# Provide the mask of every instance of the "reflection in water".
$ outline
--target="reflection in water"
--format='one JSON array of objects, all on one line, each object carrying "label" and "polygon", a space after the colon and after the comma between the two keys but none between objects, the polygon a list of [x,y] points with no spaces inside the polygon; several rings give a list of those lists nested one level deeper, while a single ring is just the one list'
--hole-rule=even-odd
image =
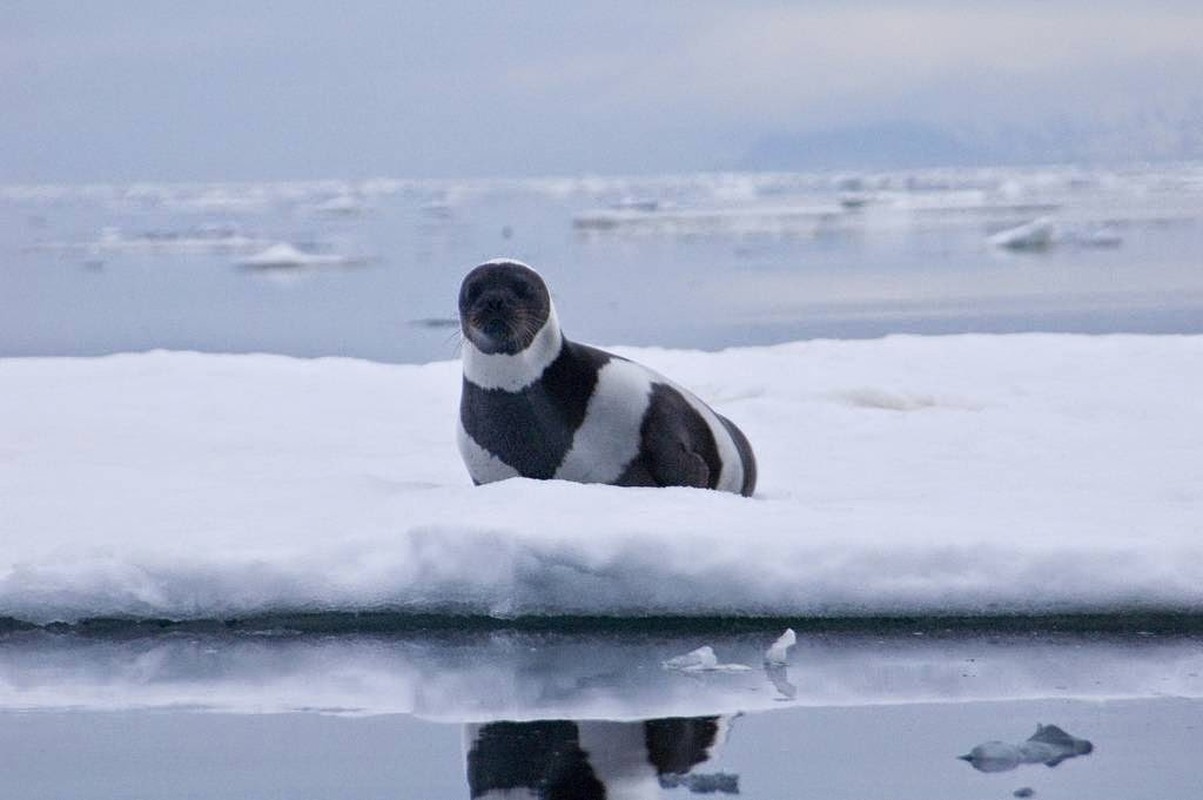
[{"label": "reflection in water", "polygon": [[991,741],[975,746],[968,754],[958,757],[968,762],[976,769],[983,772],[1000,772],[1014,769],[1021,764],[1042,764],[1053,768],[1066,759],[1091,753],[1094,747],[1090,741],[1074,737],[1055,725],[1038,725],[1036,732],[1024,742],[1014,744],[998,741]]},{"label": "reflection in water", "polygon": [[774,642],[766,652],[764,658],[764,667],[766,675],[780,694],[782,699],[789,700],[795,699],[797,695],[797,687],[788,679],[788,651],[796,645],[797,639],[795,631],[791,628],[787,628],[785,632]]},{"label": "reflection in water", "polygon": [[[1203,641],[1195,635],[1118,636],[1017,633],[803,632],[786,664],[736,672],[667,670],[660,664],[703,643],[697,631],[612,633],[429,631],[392,634],[301,635],[283,632],[209,634],[185,629],[150,636],[137,633],[160,625],[106,629],[100,621],[88,632],[10,630],[0,636],[0,797],[134,797],[383,796],[426,798],[551,798],[555,787],[607,788],[607,797],[733,797],[877,797],[885,779],[894,800],[1011,796],[1007,775],[1047,781],[1036,795],[1121,800],[1136,796],[1198,797]],[[764,647],[780,629],[706,633],[705,641],[722,661],[752,665],[771,660]],[[1053,762],[1086,752],[1084,735],[1105,745],[1107,756],[1049,770],[1017,766]],[[968,771],[954,756],[997,734],[1006,759],[990,761],[990,746],[975,748]],[[1024,743],[1037,720],[1055,720]],[[956,731],[984,731],[955,745]],[[185,761],[161,757],[166,752],[189,752]],[[731,737],[722,728],[742,710]],[[982,773],[1010,765],[1016,772]]]},{"label": "reflection in water", "polygon": [[471,798],[538,798],[544,800],[606,798],[650,798],[659,796],[660,789],[682,786],[696,793],[738,793],[738,776],[723,773],[694,774],[692,768],[709,760],[728,735],[730,717],[717,716],[654,719],[636,722],[549,720],[526,722],[498,722],[468,725],[465,730],[467,774]]},{"label": "reflection in water", "polygon": [[765,673],[767,677],[780,694],[782,700],[794,700],[798,694],[797,686],[790,681],[788,677],[788,669],[785,665],[777,664],[765,664]]}]

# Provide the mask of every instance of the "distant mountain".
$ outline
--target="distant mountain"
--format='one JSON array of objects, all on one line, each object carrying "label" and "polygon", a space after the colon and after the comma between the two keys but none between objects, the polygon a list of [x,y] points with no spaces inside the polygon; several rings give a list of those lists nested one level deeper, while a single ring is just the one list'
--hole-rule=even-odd
[{"label": "distant mountain", "polygon": [[787,133],[767,135],[757,140],[737,164],[737,168],[749,170],[791,170],[900,168],[978,163],[990,158],[989,148],[984,148],[950,131],[926,124],[910,122],[885,122],[871,125],[845,127],[802,133]]},{"label": "distant mountain", "polygon": [[1180,115],[1148,114],[1134,115],[1102,125],[1086,120],[1067,118],[961,128],[909,121],[896,121],[795,133],[775,133],[758,138],[734,166],[739,169],[801,171],[829,169],[878,169],[985,164],[1024,164],[1062,162],[1116,162],[1203,159],[1203,106]]}]

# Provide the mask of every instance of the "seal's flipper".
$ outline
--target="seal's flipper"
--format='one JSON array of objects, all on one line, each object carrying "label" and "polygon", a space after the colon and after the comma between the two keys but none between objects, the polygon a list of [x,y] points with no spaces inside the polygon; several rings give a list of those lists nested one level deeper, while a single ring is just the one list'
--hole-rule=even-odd
[{"label": "seal's flipper", "polygon": [[641,459],[658,486],[688,486],[702,488],[714,488],[721,467],[713,434],[705,421],[677,390],[664,384],[653,384],[649,405],[641,429]]},{"label": "seal's flipper", "polygon": [[702,488],[712,488],[709,470],[704,459],[697,453],[692,451],[683,443],[678,442],[674,445],[669,445],[649,454],[651,459],[650,471],[659,486],[686,486]]}]

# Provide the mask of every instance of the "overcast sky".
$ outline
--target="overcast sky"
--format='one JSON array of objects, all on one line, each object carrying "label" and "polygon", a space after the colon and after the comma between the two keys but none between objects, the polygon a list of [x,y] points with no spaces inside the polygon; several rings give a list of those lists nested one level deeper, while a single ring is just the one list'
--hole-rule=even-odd
[{"label": "overcast sky", "polygon": [[874,130],[874,146],[889,153],[893,126],[924,127],[999,145],[1025,137],[1058,157],[1203,157],[1203,2],[738,2],[478,2],[154,1],[138,2],[3,0],[0,11],[0,182],[105,181],[670,172],[740,166],[765,139],[799,145],[848,130]]}]

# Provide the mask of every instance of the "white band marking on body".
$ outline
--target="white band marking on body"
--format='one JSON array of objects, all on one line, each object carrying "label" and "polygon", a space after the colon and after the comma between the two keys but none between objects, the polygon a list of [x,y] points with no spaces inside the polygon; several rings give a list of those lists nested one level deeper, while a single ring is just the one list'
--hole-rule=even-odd
[{"label": "white band marking on body", "polygon": [[650,400],[653,375],[645,368],[635,363],[613,358],[601,367],[581,425],[575,432],[572,445],[554,474],[556,478],[591,483],[611,483],[617,480],[629,464],[639,453],[641,442],[641,425]]}]

